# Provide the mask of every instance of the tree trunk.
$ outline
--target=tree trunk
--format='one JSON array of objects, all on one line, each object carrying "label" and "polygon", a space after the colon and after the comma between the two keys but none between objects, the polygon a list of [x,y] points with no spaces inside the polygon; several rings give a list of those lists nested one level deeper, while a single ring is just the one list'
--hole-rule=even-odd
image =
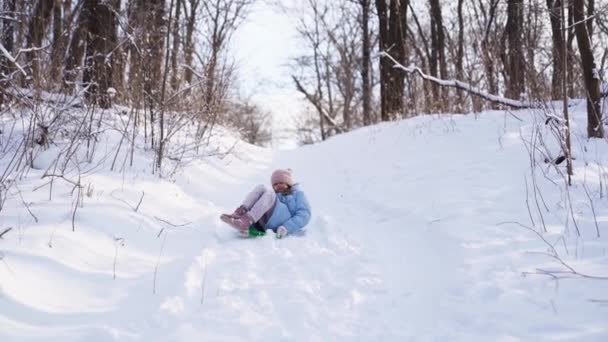
[{"label": "tree trunk", "polygon": [[[455,67],[456,75],[456,79],[460,80],[464,80],[464,70],[463,66],[464,52],[464,21],[462,12],[464,0],[458,0],[457,10],[458,24],[458,35],[456,56]],[[456,111],[460,113],[464,112],[464,100],[463,91],[459,90],[457,92],[457,98]]]},{"label": "tree trunk", "polygon": [[[112,40],[115,47],[112,53],[113,62],[112,69],[112,86],[116,92],[116,99],[113,101],[124,101],[125,97],[124,90],[125,90],[124,81],[126,61],[126,58],[128,54],[128,45],[124,44],[124,37],[119,37],[118,30],[118,21],[112,31],[111,41]],[[121,7],[121,0],[115,0],[114,8],[118,11]],[[114,20],[120,20],[118,17]],[[122,43],[120,39],[123,39]]]},{"label": "tree trunk", "polygon": [[144,93],[147,104],[152,116],[159,100],[159,95],[160,91],[159,82],[161,78],[162,63],[164,59],[163,54],[164,48],[165,50],[163,31],[165,29],[164,14],[165,10],[164,6],[165,0],[146,0],[147,12],[145,25],[146,29],[145,45],[145,56],[144,60],[146,64],[144,67],[145,72],[144,83]]},{"label": "tree trunk", "polygon": [[567,46],[567,63],[568,69],[566,73],[568,89],[568,96],[571,98],[577,98],[576,89],[579,88],[575,86],[574,67],[577,62],[576,54],[575,53],[573,44],[576,38],[574,27],[573,10],[573,5],[572,1],[563,0],[567,6],[568,13]]},{"label": "tree trunk", "polygon": [[600,102],[600,82],[590,40],[589,34],[586,23],[581,22],[585,19],[584,0],[573,0],[573,18],[576,23],[575,28],[575,32],[579,49],[587,94],[587,120],[588,118],[587,132],[589,138],[604,138],[604,132]]},{"label": "tree trunk", "polygon": [[88,18],[83,12],[83,5],[81,2],[79,8],[74,10],[78,12],[78,19],[70,43],[65,63],[63,78],[63,86],[66,91],[71,92],[75,89],[75,82],[79,75],[85,50],[88,22]]},{"label": "tree trunk", "polygon": [[39,51],[42,47],[42,43],[54,5],[54,0],[38,0],[34,9],[33,15],[30,22],[27,40],[28,48],[32,49],[26,55],[29,62],[31,63],[32,77],[33,84],[36,89],[39,89],[41,85],[40,68],[40,53]]},{"label": "tree trunk", "polygon": [[[388,53],[400,63],[404,63],[405,49],[405,40],[404,29],[407,25],[406,20],[406,14],[405,10],[410,0],[391,0],[388,10],[386,0],[376,0],[376,6],[379,19],[380,29],[380,50]],[[397,115],[401,115],[403,111],[404,73],[392,67],[391,61],[386,58],[380,58],[381,103],[381,118],[384,122],[390,120]]]},{"label": "tree trunk", "polygon": [[[386,58],[379,58],[380,80],[381,113],[381,120],[386,121],[390,120],[387,103],[388,99],[388,81],[390,77],[390,61]],[[385,0],[376,0],[376,6],[379,23],[379,51],[385,51],[388,49],[390,41],[388,32],[388,12]]]},{"label": "tree trunk", "polygon": [[363,40],[362,45],[362,67],[361,71],[362,83],[363,118],[364,127],[372,124],[371,115],[371,94],[370,71],[371,67],[370,63],[371,55],[371,47],[369,27],[370,0],[361,0],[360,3],[362,7],[362,36]]},{"label": "tree trunk", "polygon": [[[410,0],[391,0],[389,22],[389,35],[391,38],[391,47],[392,45],[391,54],[395,59],[401,63],[405,63],[405,41],[404,28],[407,24],[406,19],[406,12],[403,10],[408,8],[404,5]],[[404,111],[404,84],[405,74],[391,66],[390,70],[389,89],[389,96],[388,107],[389,117],[393,118],[400,117]]]},{"label": "tree trunk", "polygon": [[54,85],[59,80],[61,67],[63,60],[63,54],[65,47],[65,36],[63,33],[63,24],[64,20],[62,11],[61,0],[54,0],[53,15],[53,26],[52,49],[51,57],[50,76],[50,80]]},{"label": "tree trunk", "polygon": [[[143,32],[144,10],[140,0],[132,0],[128,2],[127,13],[128,21],[127,34],[130,38],[130,43],[128,46],[129,69],[128,74],[128,85],[130,96],[130,105],[136,108],[141,108],[143,101],[143,79],[144,75],[143,68],[143,60],[144,56],[143,45]],[[147,132],[144,132],[145,137],[147,140]]]},{"label": "tree trunk", "polygon": [[[588,0],[587,13],[587,18],[593,18],[593,17],[595,10],[595,0]],[[592,43],[593,41],[593,23],[595,19],[591,19],[586,21],[587,28],[589,39]]]},{"label": "tree trunk", "polygon": [[[482,61],[483,61],[488,90],[492,94],[498,94],[498,88],[497,75],[494,55],[497,55],[494,52],[495,47],[489,43],[492,30],[496,16],[496,10],[499,0],[492,0],[487,14],[487,18],[484,23],[485,27],[484,35],[481,42],[482,54]],[[489,106],[493,109],[497,109],[498,107],[496,103],[492,102]]]},{"label": "tree trunk", "polygon": [[[431,52],[433,63],[431,66],[431,75],[434,70],[436,76],[437,76],[437,70],[441,79],[447,79],[447,70],[445,54],[445,33],[443,27],[443,22],[439,0],[430,0],[431,32]],[[444,103],[448,100],[447,89],[443,88],[437,89],[438,85],[434,85],[434,95],[437,96],[435,101],[436,109],[440,111],[444,111],[448,104]]]},{"label": "tree trunk", "polygon": [[523,0],[508,0],[508,8],[507,6],[508,16],[507,23],[505,28],[507,35],[508,46],[507,57],[507,70],[506,97],[517,100],[521,98],[521,95],[524,91],[524,76],[525,62],[522,47],[522,29],[523,23],[522,19],[523,9]]},{"label": "tree trunk", "polygon": [[173,45],[171,59],[171,82],[170,82],[172,90],[175,91],[179,88],[177,61],[178,54],[180,42],[180,34],[179,27],[180,29],[181,9],[183,0],[177,0],[175,6],[175,17],[173,23],[173,29],[172,33]]},{"label": "tree trunk", "polygon": [[83,74],[83,84],[87,90],[85,94],[86,99],[91,103],[97,104],[102,108],[109,108],[111,105],[111,100],[108,93],[108,88],[112,87],[112,82],[113,76],[112,72],[113,58],[110,53],[116,45],[116,32],[115,2],[111,1],[100,2],[102,0],[85,0],[83,10],[81,15],[87,17],[88,29],[85,57],[85,66]]},{"label": "tree trunk", "polygon": [[562,0],[547,0],[546,2],[548,7],[551,26],[553,47],[552,48],[552,79],[551,96],[553,100],[558,100],[562,99],[562,77],[563,73],[562,66],[563,66],[564,36],[561,30],[561,18],[560,9]]},{"label": "tree trunk", "polygon": [[[14,27],[16,20],[2,20],[2,44],[7,51],[14,57]],[[0,73],[3,75],[9,75],[13,69],[13,65],[4,55],[0,55]],[[9,16],[14,19],[15,13],[15,0],[4,0],[2,10],[6,13],[10,13]],[[7,78],[1,76],[0,81],[0,105],[4,104],[6,89],[8,87]]]},{"label": "tree trunk", "polygon": [[[430,68],[428,68],[427,63],[430,59],[427,49],[425,37],[421,35],[421,38],[424,43],[424,52],[420,47],[415,44],[414,34],[409,27],[407,29],[409,37],[412,42],[412,47],[421,64],[421,68],[426,72],[430,73]],[[422,88],[422,92],[428,96],[423,96],[424,112],[428,113],[432,112],[432,97],[427,95],[431,93],[432,82],[427,82],[423,80],[421,81]],[[415,83],[417,82],[415,78],[409,83],[409,88],[414,89],[410,92],[414,97],[417,90]],[[414,107],[416,107],[416,99],[414,99]],[[413,17],[417,23],[416,16]],[[419,26],[419,32],[421,32],[421,28]]]},{"label": "tree trunk", "polygon": [[[523,45],[524,50],[523,61],[525,66],[524,80],[523,78],[524,89],[530,99],[546,99],[548,95],[545,80],[544,72],[537,71],[537,56],[542,54],[540,52],[544,47],[544,19],[547,19],[541,14],[542,8],[534,6],[527,6],[524,16],[522,28],[524,36]],[[530,4],[535,0],[528,0]],[[544,58],[539,59],[544,61]]]},{"label": "tree trunk", "polygon": [[193,74],[192,69],[192,65],[194,49],[194,43],[193,38],[197,20],[197,10],[200,0],[190,0],[190,13],[187,18],[186,31],[186,36],[184,42],[184,58],[186,67],[184,73],[184,79],[187,84],[191,84]]},{"label": "tree trunk", "polygon": [[[437,31],[437,23],[435,22],[435,18],[432,14],[432,6],[431,8],[430,28],[431,30],[431,51],[429,61],[429,69],[430,75],[434,77],[438,77],[438,54]],[[435,83],[431,83],[431,88],[433,101],[432,110],[434,112],[438,110],[439,104],[441,100],[439,92],[439,85]],[[431,0],[431,4],[435,1]]]}]

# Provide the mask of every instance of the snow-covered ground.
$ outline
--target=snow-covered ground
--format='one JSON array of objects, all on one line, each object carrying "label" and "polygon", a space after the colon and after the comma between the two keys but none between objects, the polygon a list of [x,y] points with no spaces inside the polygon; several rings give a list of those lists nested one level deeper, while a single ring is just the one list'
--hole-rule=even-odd
[{"label": "snow-covered ground", "polygon": [[[606,194],[608,151],[606,140],[586,141],[584,104],[570,108],[574,113],[575,179],[569,193],[564,191],[564,181],[554,168],[541,162],[532,177],[530,155],[523,141],[532,141],[535,113],[528,111],[513,112],[519,119],[504,112],[487,112],[477,115],[433,115],[377,125],[332,138],[326,142],[289,151],[267,150],[238,142],[231,155],[193,161],[168,181],[141,171],[153,163],[149,154],[136,155],[134,167],[125,172],[110,172],[111,157],[80,179],[88,190],[71,226],[75,197],[72,184],[56,178],[51,192],[48,178],[40,179],[58,148],[43,152],[26,178],[17,181],[0,214],[0,231],[13,227],[0,241],[0,341],[491,341],[608,341],[608,281],[560,273],[569,270],[550,256],[549,246],[527,226],[541,232],[563,260],[581,274],[608,277],[608,201]],[[290,166],[312,205],[313,216],[305,235],[277,240],[272,234],[253,239],[240,238],[219,220],[220,213],[233,211],[247,191],[259,183],[268,184],[272,170]],[[100,140],[98,150],[113,150],[120,136],[115,132]],[[545,136],[553,157],[558,156],[554,137]],[[3,158],[0,166],[3,171],[11,158]],[[558,280],[541,272],[551,270]],[[233,144],[227,134],[225,146]]]}]

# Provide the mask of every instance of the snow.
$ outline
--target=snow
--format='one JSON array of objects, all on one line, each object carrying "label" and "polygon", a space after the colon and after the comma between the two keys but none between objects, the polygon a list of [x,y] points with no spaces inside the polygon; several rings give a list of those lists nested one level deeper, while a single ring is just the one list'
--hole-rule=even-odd
[{"label": "snow", "polygon": [[[572,212],[562,176],[565,167],[542,164],[544,148],[534,145],[533,132],[541,131],[553,157],[558,156],[557,143],[544,124],[546,117],[534,110],[486,112],[474,115],[430,115],[372,126],[331,138],[325,142],[288,151],[265,149],[234,141],[234,135],[223,132],[214,137],[214,147],[234,148],[230,154],[201,153],[171,177],[161,179],[149,172],[153,159],[149,151],[137,150],[134,166],[123,171],[110,171],[113,151],[121,135],[109,130],[101,130],[93,171],[84,175],[81,181],[89,189],[76,213],[72,232],[73,184],[56,178],[50,201],[49,179],[40,177],[63,147],[54,145],[42,154],[26,177],[17,180],[0,214],[0,231],[14,227],[0,239],[0,341],[228,341],[251,340],[293,341],[528,341],[532,340],[601,341],[608,340],[608,280],[575,276],[553,258],[547,245],[528,226],[539,232],[566,263],[580,273],[599,277],[608,275],[608,202],[606,194],[608,151],[605,140],[586,140],[585,103],[575,101],[571,109],[575,174],[570,193]],[[247,192],[259,183],[268,184],[272,169],[290,167],[311,202],[313,216],[305,235],[278,240],[271,234],[255,239],[241,239],[219,220],[220,213],[233,211]],[[533,176],[526,143],[540,162]],[[10,161],[10,154],[0,160],[3,171]],[[571,212],[582,234],[577,236]],[[540,273],[551,270],[559,279]],[[127,120],[115,114],[114,123]],[[596,220],[601,235],[596,237]],[[10,127],[9,117],[2,124]]]}]

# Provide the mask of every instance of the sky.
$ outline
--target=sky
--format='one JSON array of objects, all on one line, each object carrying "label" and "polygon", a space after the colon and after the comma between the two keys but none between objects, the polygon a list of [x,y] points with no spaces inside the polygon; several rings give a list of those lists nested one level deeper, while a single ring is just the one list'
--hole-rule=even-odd
[{"label": "sky", "polygon": [[[0,231],[12,227],[0,240],[0,341],[88,342],[131,341],[161,342],[224,341],[567,341],[604,342],[608,340],[606,280],[578,277],[551,256],[546,240],[561,259],[579,273],[608,277],[608,202],[600,190],[607,182],[608,146],[603,139],[586,140],[586,101],[571,101],[575,184],[564,194],[564,165],[553,167],[542,162],[545,152],[558,153],[558,142],[544,124],[544,113],[532,110],[507,112],[488,111],[471,115],[428,115],[366,127],[290,151],[267,149],[234,140],[237,135],[226,130],[212,139],[209,154],[168,144],[166,154],[192,159],[170,178],[160,178],[149,171],[154,161],[152,151],[143,148],[144,135],[135,136],[134,167],[121,170],[122,163],[129,160],[130,148],[119,148],[126,117],[113,110],[104,112],[96,136],[96,152],[80,178],[73,167],[51,182],[42,176],[68,148],[81,161],[87,160],[87,143],[72,145],[58,136],[47,150],[33,149],[34,167],[11,183],[0,214]],[[277,240],[272,231],[259,238],[243,238],[219,219],[221,213],[231,213],[256,184],[268,184],[273,169],[289,167],[312,207],[312,217],[303,234]],[[0,123],[15,130],[11,136],[2,136],[6,154],[0,160],[0,170],[6,169],[19,139],[27,134],[18,113],[2,116]],[[196,126],[187,126],[175,137],[187,146]],[[80,197],[69,180],[79,181],[86,189]],[[232,150],[229,155],[217,155],[216,146]],[[543,134],[546,148],[538,146],[536,133]],[[575,215],[581,235],[577,236],[570,216]],[[531,170],[529,150],[540,164]],[[85,117],[88,112],[75,108],[69,114]],[[67,121],[65,129],[78,127],[80,120]],[[172,158],[164,161],[165,172],[173,169]],[[562,278],[557,282],[543,270]],[[73,210],[77,197],[82,205]],[[110,170],[115,159],[118,169]]]},{"label": "sky", "polygon": [[234,35],[233,48],[239,68],[239,84],[243,94],[252,96],[253,100],[263,108],[274,115],[274,134],[280,134],[283,127],[293,127],[293,118],[298,114],[303,103],[300,94],[296,91],[287,65],[295,54],[298,48],[295,26],[292,19],[267,1],[260,0],[255,2],[250,13]]}]

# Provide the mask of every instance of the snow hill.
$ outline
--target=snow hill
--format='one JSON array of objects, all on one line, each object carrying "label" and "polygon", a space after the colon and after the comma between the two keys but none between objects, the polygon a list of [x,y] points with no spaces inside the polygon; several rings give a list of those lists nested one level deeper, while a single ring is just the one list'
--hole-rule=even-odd
[{"label": "snow hill", "polygon": [[[565,192],[563,163],[556,168],[541,161],[546,152],[557,158],[556,142],[538,111],[486,112],[475,115],[430,115],[368,127],[317,144],[286,151],[264,149],[238,142],[230,155],[195,159],[169,179],[161,179],[145,171],[153,162],[148,151],[135,155],[135,166],[124,172],[110,171],[111,158],[104,159],[102,151],[80,182],[88,189],[72,223],[76,196],[70,183],[56,178],[51,194],[49,180],[40,177],[59,151],[57,146],[41,153],[28,176],[16,182],[0,214],[0,228],[14,227],[0,241],[0,341],[500,341],[607,341],[608,333],[608,279],[608,255],[607,142],[602,140],[586,141],[584,103],[575,103],[573,129],[575,160],[574,186]],[[313,216],[304,236],[276,240],[272,234],[254,239],[241,239],[219,220],[219,214],[232,211],[253,186],[268,183],[273,169],[291,167],[312,205]],[[121,136],[109,130],[99,141],[99,151],[113,150]],[[216,143],[231,147],[235,140],[227,133]],[[546,149],[533,137],[538,128],[545,136]],[[9,161],[4,157],[1,167],[3,171]],[[534,165],[529,150],[540,162]],[[552,257],[554,251],[565,264]]]}]

